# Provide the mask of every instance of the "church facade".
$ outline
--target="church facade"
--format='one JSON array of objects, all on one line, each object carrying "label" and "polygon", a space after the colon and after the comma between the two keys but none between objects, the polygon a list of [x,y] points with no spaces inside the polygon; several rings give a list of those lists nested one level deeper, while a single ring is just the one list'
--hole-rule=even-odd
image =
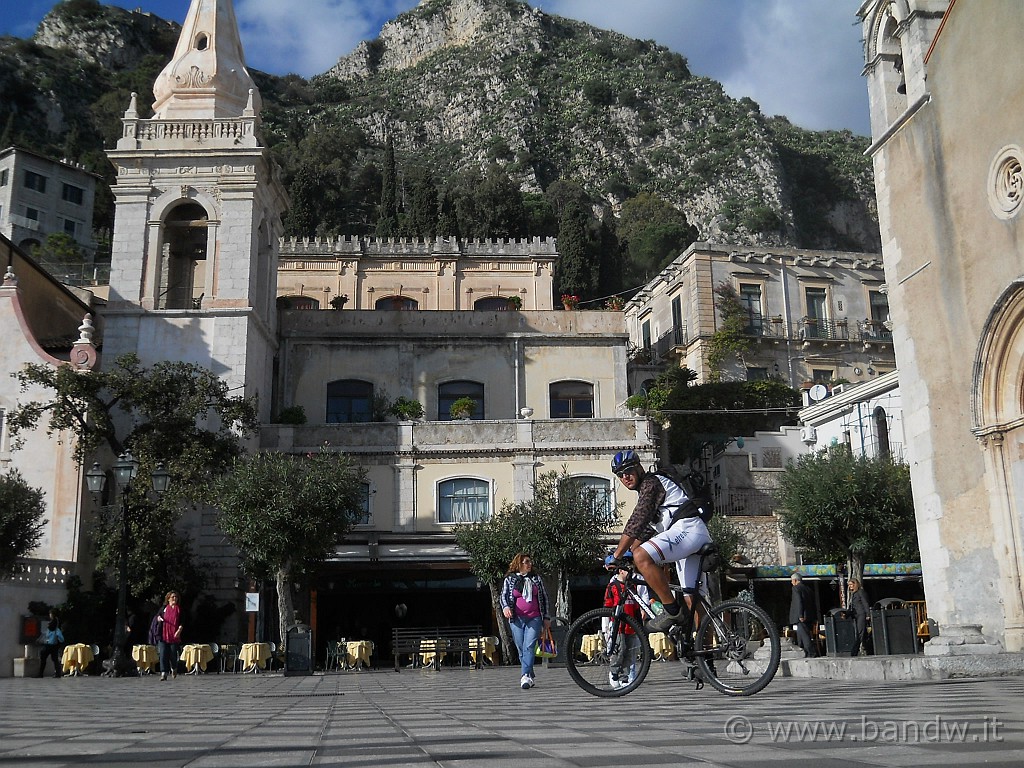
[{"label": "church facade", "polygon": [[890,300],[906,437],[906,455],[910,463],[928,609],[942,632],[925,646],[927,654],[944,655],[1024,651],[1024,349],[1021,330],[1024,311],[1024,199],[1024,133],[1019,115],[1024,96],[1019,67],[1004,58],[1024,33],[1024,16],[1014,0],[981,3],[943,0],[866,0],[860,6],[872,127],[872,145],[886,278]]}]

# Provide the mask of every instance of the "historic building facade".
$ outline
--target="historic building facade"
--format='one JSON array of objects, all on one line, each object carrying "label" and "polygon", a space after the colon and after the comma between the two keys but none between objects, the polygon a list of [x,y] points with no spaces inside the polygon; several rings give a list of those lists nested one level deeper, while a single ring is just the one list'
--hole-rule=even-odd
[{"label": "historic building facade", "polygon": [[722,326],[715,289],[723,284],[733,288],[746,313],[745,335],[751,344],[741,361],[729,361],[722,377],[730,381],[775,377],[796,388],[812,383],[865,381],[895,369],[886,285],[879,256],[874,254],[759,247],[698,242],[688,248],[626,304],[625,312],[631,344],[629,383],[633,394],[666,365],[686,366],[698,374],[698,381],[707,381],[711,372],[706,359],[711,336]]},{"label": "historic building facade", "polygon": [[16,147],[9,147],[0,151],[0,232],[26,252],[31,252],[32,247],[44,244],[48,235],[58,233],[69,235],[83,248],[90,261],[95,250],[92,222],[96,186],[101,177],[86,170],[83,166],[68,160],[53,160],[34,152]]},{"label": "historic building facade", "polygon": [[939,622],[941,636],[927,643],[926,654],[950,654],[1024,650],[1024,550],[1022,534],[1024,506],[1024,350],[1021,333],[1024,312],[1022,188],[1024,184],[1024,130],[1018,113],[1024,97],[1020,66],[1004,58],[1024,33],[1024,16],[1014,0],[981,3],[943,0],[865,0],[858,11],[864,32],[867,85],[870,99],[876,188],[904,416],[929,614]]}]

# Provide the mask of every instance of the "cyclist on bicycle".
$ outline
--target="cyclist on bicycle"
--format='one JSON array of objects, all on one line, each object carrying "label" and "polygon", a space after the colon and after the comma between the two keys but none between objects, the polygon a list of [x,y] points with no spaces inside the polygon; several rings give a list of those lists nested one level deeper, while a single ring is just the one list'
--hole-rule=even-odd
[{"label": "cyclist on bicycle", "polygon": [[674,624],[682,621],[681,610],[662,565],[682,561],[682,568],[678,568],[682,588],[693,589],[699,577],[700,556],[695,553],[712,540],[704,522],[698,515],[698,511],[689,512],[686,494],[675,482],[661,474],[645,472],[639,457],[633,450],[617,452],[611,462],[612,470],[626,488],[639,493],[636,506],[625,526],[616,549],[605,559],[606,570],[615,570],[626,551],[632,551],[636,567],[663,604],[665,611],[647,623],[648,631],[665,632]]}]

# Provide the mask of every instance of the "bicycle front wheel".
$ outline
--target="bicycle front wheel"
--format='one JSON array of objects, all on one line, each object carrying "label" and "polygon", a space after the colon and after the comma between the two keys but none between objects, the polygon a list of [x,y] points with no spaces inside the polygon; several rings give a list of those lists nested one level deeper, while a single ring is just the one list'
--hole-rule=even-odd
[{"label": "bicycle front wheel", "polygon": [[564,643],[567,668],[573,681],[588,693],[601,697],[621,697],[636,689],[644,680],[650,668],[653,654],[646,633],[637,619],[624,615],[616,616],[614,608],[599,608],[581,615],[569,627]]},{"label": "bicycle front wheel", "polygon": [[701,617],[695,641],[695,653],[698,669],[705,680],[717,690],[727,695],[746,696],[759,692],[773,679],[779,667],[781,652],[781,646],[777,629],[765,611],[754,604],[734,600],[724,602],[712,608],[709,614]]}]

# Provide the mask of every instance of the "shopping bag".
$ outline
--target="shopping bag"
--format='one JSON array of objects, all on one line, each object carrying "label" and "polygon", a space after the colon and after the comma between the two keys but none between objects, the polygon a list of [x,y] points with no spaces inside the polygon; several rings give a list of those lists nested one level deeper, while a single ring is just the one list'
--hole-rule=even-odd
[{"label": "shopping bag", "polygon": [[554,658],[557,654],[557,648],[549,627],[542,630],[537,642],[535,654],[537,658]]}]

